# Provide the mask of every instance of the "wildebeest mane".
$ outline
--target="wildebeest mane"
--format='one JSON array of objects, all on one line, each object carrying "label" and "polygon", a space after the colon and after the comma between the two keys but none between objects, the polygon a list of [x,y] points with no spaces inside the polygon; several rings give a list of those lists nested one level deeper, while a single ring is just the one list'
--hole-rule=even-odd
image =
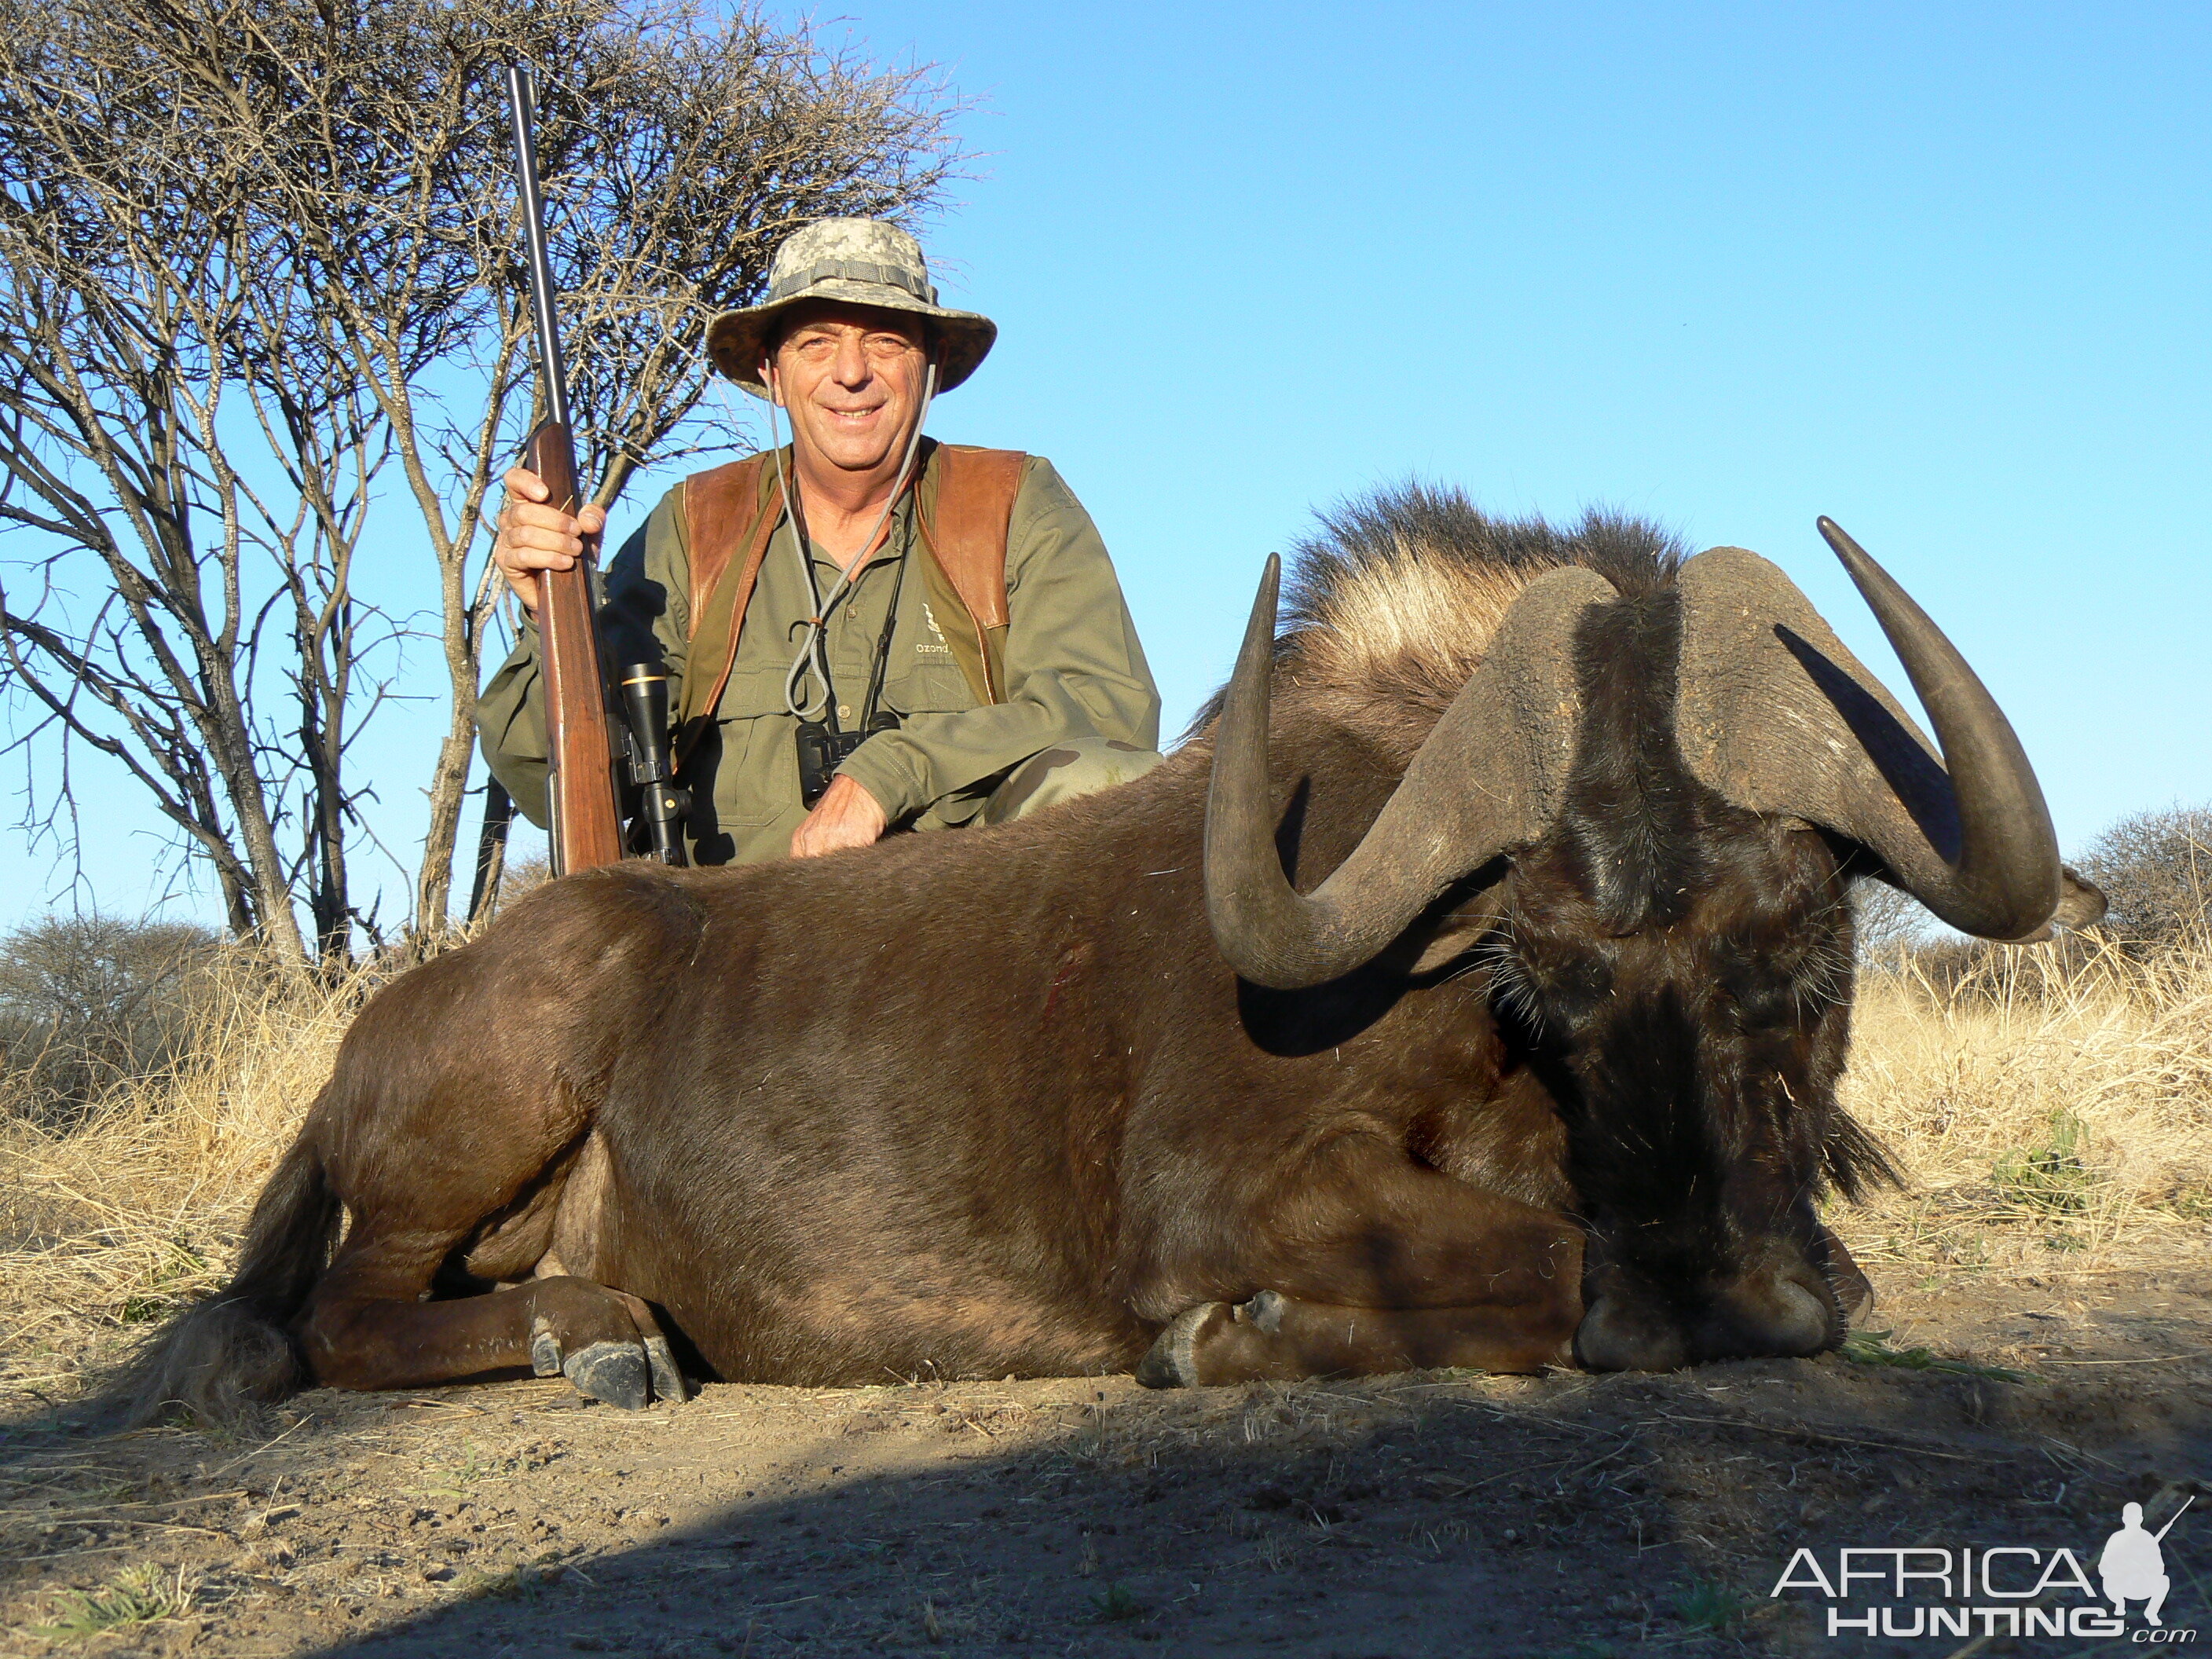
[{"label": "wildebeest mane", "polygon": [[1550,568],[1577,564],[1595,570],[1626,595],[1670,586],[1686,550],[1658,526],[1601,509],[1590,509],[1571,528],[1556,526],[1540,516],[1510,520],[1485,514],[1461,489],[1415,480],[1344,502],[1320,514],[1317,530],[1294,545],[1280,647],[1319,676],[1345,684],[1373,676],[1425,683],[1432,693],[1455,694],[1478,665],[1501,617],[1527,582]]},{"label": "wildebeest mane", "polygon": [[[1478,668],[1500,621],[1526,584],[1549,568],[1577,565],[1594,569],[1628,597],[1670,589],[1687,549],[1659,526],[1613,511],[1593,507],[1570,526],[1537,516],[1507,518],[1484,513],[1461,489],[1413,480],[1347,500],[1319,514],[1316,528],[1291,548],[1276,650],[1278,664],[1294,671],[1291,695],[1331,703],[1361,726],[1360,712],[1435,718]],[[1218,712],[1218,694],[1198,712],[1188,734],[1205,730]]]}]

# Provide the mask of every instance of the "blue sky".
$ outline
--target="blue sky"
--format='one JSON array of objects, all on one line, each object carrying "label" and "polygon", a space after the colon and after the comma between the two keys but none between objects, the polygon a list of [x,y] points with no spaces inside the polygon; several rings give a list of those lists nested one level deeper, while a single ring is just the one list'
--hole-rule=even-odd
[{"label": "blue sky", "polygon": [[[1570,517],[1596,503],[1654,517],[1697,544],[1742,544],[1781,562],[1860,653],[1902,690],[1902,678],[1812,526],[1831,514],[1905,582],[1978,667],[2022,732],[2069,848],[2124,811],[2212,796],[2201,637],[2212,604],[2203,485],[2208,440],[2212,13],[2198,8],[1029,6],[863,3],[819,26],[885,57],[935,61],[978,106],[962,124],[981,161],[928,240],[949,299],[997,318],[1001,344],[975,380],[938,405],[937,434],[1050,455],[1105,531],[1176,727],[1224,673],[1262,557],[1302,533],[1315,507],[1410,475],[1461,484],[1492,510]],[[153,858],[119,787],[94,857],[94,895],[109,908],[138,908]],[[378,831],[404,848],[428,732],[394,722],[377,746],[397,772]],[[57,878],[17,842],[8,911],[41,908]],[[674,480],[649,474],[633,485],[618,532]]]}]

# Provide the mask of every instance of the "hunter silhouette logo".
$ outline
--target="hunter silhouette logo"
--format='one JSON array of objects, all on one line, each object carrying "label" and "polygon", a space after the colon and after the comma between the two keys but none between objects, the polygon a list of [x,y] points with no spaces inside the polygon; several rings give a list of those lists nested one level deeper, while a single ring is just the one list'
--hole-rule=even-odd
[{"label": "hunter silhouette logo", "polygon": [[2142,1613],[2148,1626],[2161,1625],[2160,1612],[2172,1584],[2164,1567],[2161,1544],[2166,1534],[2194,1502],[2194,1493],[2154,1535],[2143,1528],[2142,1504],[2131,1502],[2124,1506],[2122,1528],[2110,1535],[2099,1558],[2098,1570],[2105,1594],[2117,1616],[2125,1618],[2127,1601],[2141,1598],[2146,1602]]},{"label": "hunter silhouette logo", "polygon": [[[1826,1635],[1891,1638],[2126,1638],[2132,1644],[2160,1646],[2194,1643],[2195,1629],[2167,1627],[2161,1619],[2172,1585],[2160,1547],[2166,1535],[2195,1500],[2192,1493],[2155,1533],[2145,1527],[2141,1503],[2124,1504],[2119,1529],[2110,1534],[2093,1560],[2102,1593],[2090,1579],[2088,1564],[2071,1548],[1975,1544],[1954,1548],[1933,1544],[1845,1547],[1836,1552],[1832,1570],[1810,1548],[1797,1549],[1769,1595],[1812,1591],[1825,1601]],[[2129,1631],[2129,1603],[2141,1602],[2142,1625]]]}]

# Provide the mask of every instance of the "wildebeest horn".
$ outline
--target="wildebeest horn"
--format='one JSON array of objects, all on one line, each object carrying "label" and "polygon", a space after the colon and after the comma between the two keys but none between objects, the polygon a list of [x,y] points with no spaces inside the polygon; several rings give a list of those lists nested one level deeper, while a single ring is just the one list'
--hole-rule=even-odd
[{"label": "wildebeest horn", "polygon": [[1825,517],[1818,526],[1856,583],[1899,658],[1936,727],[1942,758],[1887,689],[1848,652],[1790,580],[1770,562],[1741,549],[1716,548],[1689,561],[1681,572],[1683,623],[1676,725],[1684,758],[1699,780],[1738,805],[1802,817],[1870,848],[1901,885],[1942,920],[1966,933],[2002,940],[2040,936],[2056,915],[2077,926],[2102,914],[2101,896],[2063,876],[2051,819],[2029,763],[2008,720],[1961,655],[1909,595],[1843,531]]},{"label": "wildebeest horn", "polygon": [[1499,624],[1484,662],[1440,718],[1364,838],[1310,896],[1300,896],[1285,879],[1275,838],[1279,813],[1268,775],[1267,740],[1279,559],[1270,557],[1216,730],[1204,849],[1207,914],[1224,957],[1248,980],[1280,989],[1322,984],[1368,961],[1448,885],[1508,848],[1534,841],[1554,813],[1572,761],[1580,702],[1572,650],[1575,626],[1588,606],[1617,597],[1611,585],[1587,568],[1553,569],[1531,581]]}]

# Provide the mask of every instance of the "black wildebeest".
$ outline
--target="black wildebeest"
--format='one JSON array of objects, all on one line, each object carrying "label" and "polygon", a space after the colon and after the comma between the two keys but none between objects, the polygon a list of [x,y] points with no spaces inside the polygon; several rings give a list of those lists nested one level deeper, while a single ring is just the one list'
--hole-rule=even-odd
[{"label": "black wildebeest", "polygon": [[1737,549],[1685,558],[1650,527],[1592,516],[1575,532],[1487,520],[1459,498],[1411,489],[1341,514],[1306,551],[1279,639],[1272,567],[1218,718],[1146,779],[1001,829],[913,837],[813,861],[695,872],[634,863],[562,880],[517,905],[477,942],[412,970],[371,1000],[254,1212],[234,1282],[169,1328],[144,1364],[138,1398],[214,1412],[301,1383],[405,1387],[527,1364],[623,1403],[682,1390],[662,1323],[720,1376],[805,1384],[1123,1369],[1175,1385],[1416,1366],[1658,1368],[1721,1356],[1812,1353],[1838,1340],[1865,1281],[1815,1215],[1824,1188],[1855,1193],[1888,1166],[1837,1105],[1851,988],[1850,878],[1886,877],[1966,932],[2008,939],[2095,916],[2102,901],[2062,873],[2041,793],[2002,714],[1919,608],[1836,529],[1822,525],[1900,655],[1936,727],[1944,762],[1777,568]]}]

